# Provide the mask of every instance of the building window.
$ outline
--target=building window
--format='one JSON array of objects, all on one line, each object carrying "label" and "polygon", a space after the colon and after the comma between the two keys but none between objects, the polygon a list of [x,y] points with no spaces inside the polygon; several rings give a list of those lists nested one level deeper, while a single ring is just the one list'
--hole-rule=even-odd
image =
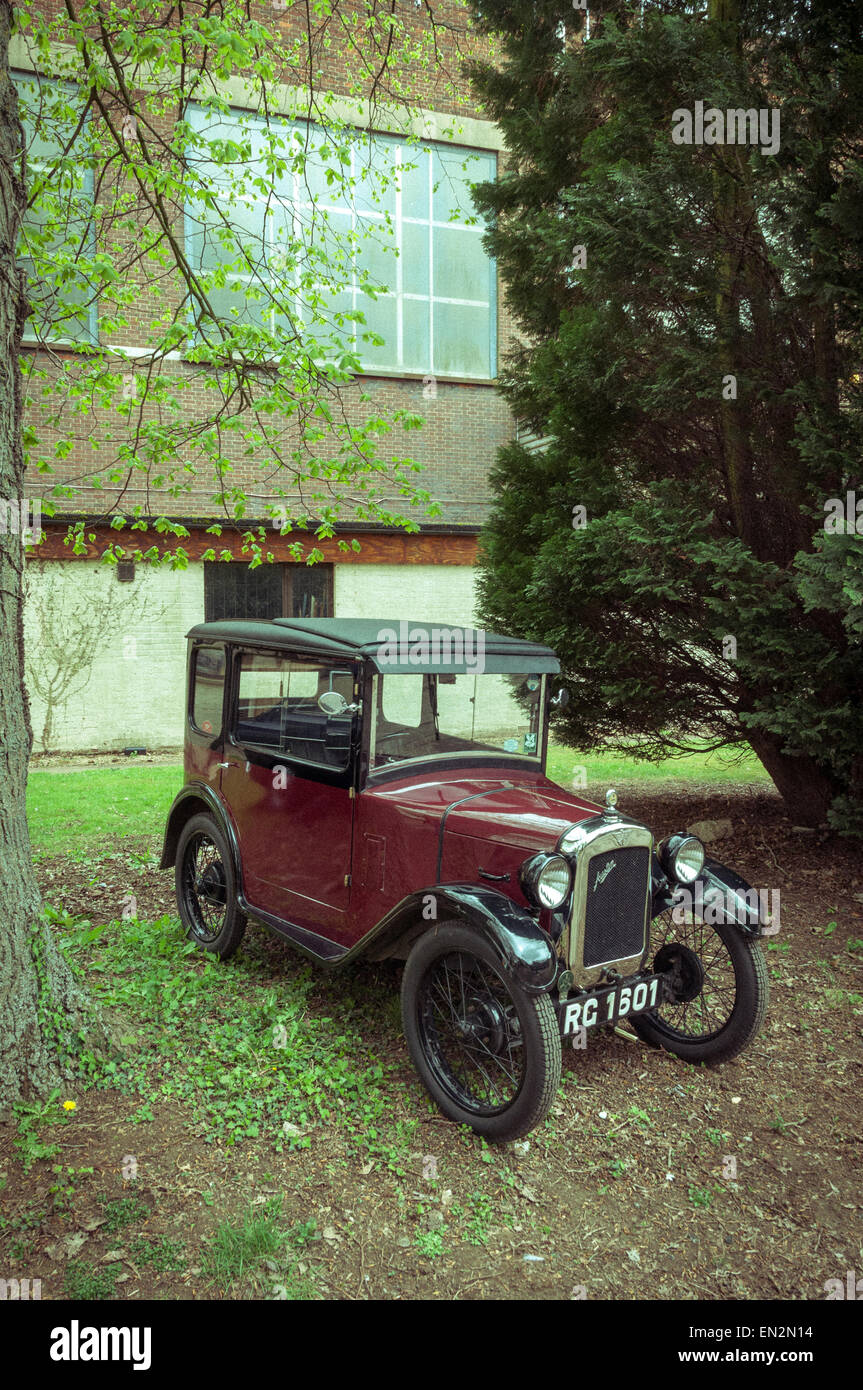
[{"label": "building window", "polygon": [[209,562],[204,564],[205,621],[215,621],[231,619],[268,620],[277,617],[315,618],[332,616],[333,566],[324,564],[311,566],[296,564],[263,564],[254,569],[241,562]]},{"label": "building window", "polygon": [[69,143],[79,123],[83,99],[78,88],[69,83],[49,82],[32,73],[12,72],[18,95],[27,162],[29,205],[22,225],[19,262],[27,271],[29,296],[34,307],[24,329],[23,342],[97,342],[97,295],[80,266],[80,259],[93,251],[93,168],[86,152],[86,126],[70,151]]},{"label": "building window", "polygon": [[[233,112],[233,120],[192,105],[185,115],[200,138],[235,142],[236,164],[199,163],[204,187],[222,187],[222,198],[187,197],[186,222],[190,259],[202,273],[215,276],[209,298],[219,316],[262,327],[272,333],[293,330],[319,342],[324,356],[348,345],[367,370],[438,374],[488,380],[496,375],[496,267],[482,246],[483,226],[471,203],[470,184],[496,178],[496,155],[429,141],[419,145],[389,135],[346,135],[338,143],[319,126],[285,122],[268,135],[265,122],[247,113]],[[370,168],[394,171],[385,188],[367,174]],[[273,173],[265,151],[277,155],[279,172]],[[314,300],[325,323],[316,323],[309,304]],[[342,263],[345,270],[328,279],[327,268]],[[359,311],[366,324],[351,319]],[[280,316],[273,292],[285,311]],[[205,161],[206,145],[197,152]]]}]

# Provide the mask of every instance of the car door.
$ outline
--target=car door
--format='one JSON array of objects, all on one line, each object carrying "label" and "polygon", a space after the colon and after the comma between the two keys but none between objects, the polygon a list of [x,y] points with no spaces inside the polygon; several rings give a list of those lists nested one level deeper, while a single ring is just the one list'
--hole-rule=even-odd
[{"label": "car door", "polygon": [[299,652],[240,649],[234,653],[229,721],[225,741],[220,790],[237,830],[245,895],[251,906],[340,943],[346,936],[345,921],[349,906],[354,812],[353,777],[355,715],[327,716],[316,703],[322,691],[335,689],[352,703],[358,675],[350,665]]}]

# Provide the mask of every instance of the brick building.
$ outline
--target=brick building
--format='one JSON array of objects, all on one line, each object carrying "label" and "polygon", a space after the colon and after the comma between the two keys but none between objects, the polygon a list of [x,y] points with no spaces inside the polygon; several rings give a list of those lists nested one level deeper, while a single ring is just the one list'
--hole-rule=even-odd
[{"label": "brick building", "polygon": [[[276,188],[282,208],[324,209],[330,219],[366,223],[395,249],[385,293],[361,307],[378,339],[362,345],[362,372],[341,395],[348,420],[376,411],[385,417],[407,411],[423,417],[422,429],[411,431],[405,451],[423,470],[417,481],[438,508],[431,518],[418,508],[414,534],[364,518],[361,506],[346,505],[317,565],[298,563],[294,547],[303,532],[280,533],[278,514],[302,515],[294,490],[274,486],[273,473],[231,445],[231,480],[248,494],[245,516],[238,520],[202,473],[128,476],[117,503],[99,470],[115,449],[116,414],[92,404],[70,424],[34,406],[35,458],[51,461],[52,473],[29,472],[29,498],[54,497],[55,517],[42,516],[44,539],[29,552],[27,618],[28,678],[36,750],[171,746],[181,742],[186,630],[204,618],[306,614],[430,619],[452,625],[474,622],[474,563],[478,533],[488,507],[488,474],[499,446],[511,436],[514,422],[494,383],[511,334],[496,268],[482,248],[467,184],[497,177],[501,152],[500,132],[473,105],[459,65],[463,57],[490,52],[489,44],[471,34],[466,10],[456,0],[421,7],[410,1],[396,5],[408,44],[426,42],[433,62],[403,62],[413,87],[409,113],[386,95],[397,82],[388,73],[383,100],[371,65],[357,73],[354,30],[347,24],[315,53],[314,80],[337,118],[365,132],[370,159],[395,164],[398,177],[363,210],[330,193],[314,168],[301,187],[286,174]],[[24,344],[29,363],[49,375],[74,370],[82,344],[109,350],[131,381],[144,358],[149,286],[140,266],[140,297],[120,332],[113,306],[81,296],[80,309],[57,330],[48,308],[37,304]],[[75,96],[74,65],[59,39],[45,49],[19,34],[9,54],[24,109],[31,170],[50,164],[50,144],[27,116],[57,83]],[[286,133],[319,130],[309,117],[310,60],[299,59],[295,69],[267,88],[269,119],[283,120]],[[154,522],[162,516],[179,525],[188,567],[99,563],[106,547],[160,544]],[[179,352],[159,364],[182,383],[184,410],[206,416],[208,396],[197,384],[200,367]],[[233,118],[254,124],[257,111],[231,78],[218,88],[230,107],[217,118],[229,136]],[[259,9],[286,34],[303,37],[306,9],[283,0]],[[260,525],[273,561],[250,570],[244,535]],[[206,263],[208,231],[199,221],[190,239],[188,209],[185,242],[196,265]],[[135,538],[110,526],[116,511],[139,518]],[[185,113],[192,125],[214,119],[205,106],[191,103]],[[76,552],[65,541],[70,520],[85,526]],[[224,313],[242,288],[230,281],[222,290]],[[352,23],[367,11],[357,3],[341,7]],[[396,483],[384,503],[399,509]],[[218,540],[209,529],[215,520],[224,527]]]}]

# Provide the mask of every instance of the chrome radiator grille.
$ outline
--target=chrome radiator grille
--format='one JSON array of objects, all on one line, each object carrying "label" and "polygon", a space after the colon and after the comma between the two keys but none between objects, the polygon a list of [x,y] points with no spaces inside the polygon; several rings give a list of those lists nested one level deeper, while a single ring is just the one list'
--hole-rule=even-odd
[{"label": "chrome radiator grille", "polygon": [[583,944],[583,965],[587,968],[642,954],[644,948],[646,917],[646,885],[650,869],[650,850],[646,847],[615,848],[592,856],[589,862]]},{"label": "chrome radiator grille", "polygon": [[647,945],[653,839],[648,828],[610,815],[592,817],[572,827],[561,839],[560,847],[574,862],[572,909],[564,951],[577,988],[589,988],[599,982],[606,968],[614,968],[628,974],[636,969]]}]

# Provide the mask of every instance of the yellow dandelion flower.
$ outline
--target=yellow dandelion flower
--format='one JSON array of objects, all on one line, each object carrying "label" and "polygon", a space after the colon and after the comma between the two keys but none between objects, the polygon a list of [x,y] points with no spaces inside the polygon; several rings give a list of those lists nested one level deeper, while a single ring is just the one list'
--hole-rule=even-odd
[{"label": "yellow dandelion flower", "polygon": [[77,1107],[76,1102],[68,1100],[63,1103],[64,1110],[69,1111],[75,1110]]}]

